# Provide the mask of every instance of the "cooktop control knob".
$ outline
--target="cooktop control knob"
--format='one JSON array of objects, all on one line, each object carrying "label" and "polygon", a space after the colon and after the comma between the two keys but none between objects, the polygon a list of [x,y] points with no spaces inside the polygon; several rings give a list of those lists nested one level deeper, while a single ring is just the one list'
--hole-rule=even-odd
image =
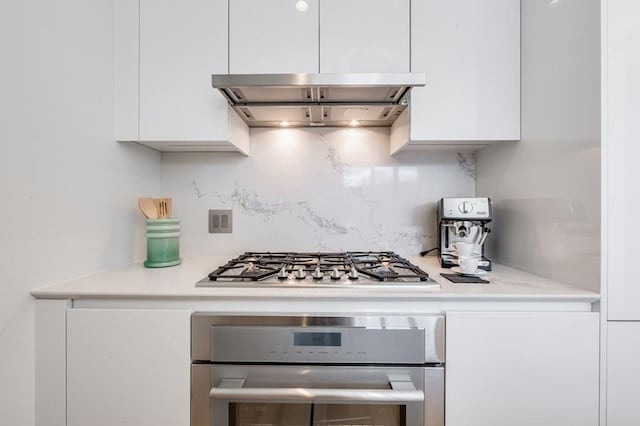
[{"label": "cooktop control knob", "polygon": [[323,279],[324,275],[320,269],[319,265],[318,267],[316,267],[312,275],[313,279],[315,280],[319,280]]},{"label": "cooktop control knob", "polygon": [[330,278],[333,280],[338,280],[341,278],[341,274],[337,266],[336,267],[335,266],[330,274]]},{"label": "cooktop control knob", "polygon": [[461,213],[468,214],[472,212],[473,210],[473,206],[471,202],[466,201],[461,203],[460,203],[458,207]]},{"label": "cooktop control knob", "polygon": [[299,266],[296,273],[295,278],[299,280],[305,279],[306,278],[306,274],[303,266]]},{"label": "cooktop control knob", "polygon": [[354,266],[352,266],[349,273],[349,279],[352,280],[356,280],[359,278],[359,274],[357,270]]},{"label": "cooktop control knob", "polygon": [[283,266],[279,272],[278,275],[278,279],[283,280],[288,279],[289,274],[288,273],[286,269],[286,266]]}]

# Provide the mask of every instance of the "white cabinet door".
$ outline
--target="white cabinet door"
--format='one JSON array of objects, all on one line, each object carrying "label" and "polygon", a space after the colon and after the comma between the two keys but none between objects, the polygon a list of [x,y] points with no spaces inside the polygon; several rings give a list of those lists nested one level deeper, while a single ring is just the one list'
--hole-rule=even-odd
[{"label": "white cabinet door", "polygon": [[640,328],[640,322],[608,322],[607,375],[607,426],[635,426],[640,425],[640,392],[639,388],[640,382]]},{"label": "white cabinet door", "polygon": [[190,311],[163,311],[71,309],[67,315],[67,426],[190,426]]},{"label": "white cabinet door", "polygon": [[318,12],[318,0],[305,0],[306,10],[298,0],[229,0],[229,72],[235,74],[288,73],[317,73],[319,69],[318,51],[319,47]]},{"label": "white cabinet door", "polygon": [[226,99],[211,87],[211,73],[228,73],[228,0],[140,0],[140,109],[139,113],[140,127],[140,141],[228,141],[228,108]]},{"label": "white cabinet door", "polygon": [[116,70],[116,141],[135,141],[139,140],[139,44],[139,1],[125,0],[117,0],[116,4],[117,12],[117,23],[116,46],[117,55]]},{"label": "white cabinet door", "polygon": [[66,314],[71,305],[71,300],[37,299],[35,303],[35,405],[35,426],[67,426],[67,412],[66,397],[67,393],[66,332]]},{"label": "white cabinet door", "polygon": [[640,192],[637,185],[640,180],[640,169],[637,164],[640,153],[640,122],[638,115],[640,108],[640,21],[640,2],[633,0],[608,0],[607,56],[605,95],[603,99],[606,121],[606,132],[603,145],[607,183],[607,202],[606,215],[608,223],[607,259],[608,263],[608,320],[640,320],[640,281],[636,269],[640,231],[636,223],[637,213],[640,209]]},{"label": "white cabinet door", "polygon": [[211,73],[228,73],[228,0],[117,0],[116,134],[117,141],[135,141],[161,151],[237,151],[249,155],[249,131],[247,126],[228,106],[225,98],[211,87]]},{"label": "white cabinet door", "polygon": [[410,141],[483,141],[516,140],[520,139],[520,2],[511,0],[412,0],[411,29],[411,72],[426,72],[427,85],[423,88],[412,89]]},{"label": "white cabinet door", "polygon": [[347,72],[364,73],[381,72],[410,72],[410,0],[320,0],[320,72],[325,73]]},{"label": "white cabinet door", "polygon": [[465,312],[461,313],[448,313],[446,317],[446,426],[565,426],[570,425],[597,426],[599,413],[599,342],[599,322],[597,313],[516,312],[486,313]]}]

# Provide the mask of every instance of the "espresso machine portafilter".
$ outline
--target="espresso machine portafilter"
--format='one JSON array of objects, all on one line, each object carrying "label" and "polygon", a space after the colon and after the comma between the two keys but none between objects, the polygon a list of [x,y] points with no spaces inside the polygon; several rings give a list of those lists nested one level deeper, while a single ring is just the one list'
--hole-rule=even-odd
[{"label": "espresso machine portafilter", "polygon": [[479,268],[488,271],[492,269],[491,261],[484,256],[484,244],[490,230],[486,225],[492,220],[491,201],[488,197],[471,197],[469,198],[442,198],[438,204],[438,234],[440,263],[443,268],[450,268],[458,265],[458,259],[456,251],[451,244],[458,242],[472,243],[476,245],[473,254],[480,257]]}]

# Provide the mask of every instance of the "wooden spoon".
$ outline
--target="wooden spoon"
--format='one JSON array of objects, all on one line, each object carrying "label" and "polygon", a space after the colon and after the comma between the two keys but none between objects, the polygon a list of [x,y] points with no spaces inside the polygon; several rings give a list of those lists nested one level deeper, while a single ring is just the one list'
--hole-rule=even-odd
[{"label": "wooden spoon", "polygon": [[138,204],[140,209],[144,216],[149,219],[158,219],[158,213],[157,209],[153,199],[149,197],[143,197],[138,199]]}]

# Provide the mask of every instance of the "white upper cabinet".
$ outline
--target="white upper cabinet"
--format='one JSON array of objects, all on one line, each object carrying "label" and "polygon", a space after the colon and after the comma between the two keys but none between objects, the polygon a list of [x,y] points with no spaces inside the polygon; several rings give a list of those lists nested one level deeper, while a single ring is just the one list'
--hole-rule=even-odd
[{"label": "white upper cabinet", "polygon": [[[139,3],[120,0],[118,4],[118,74],[117,85],[118,119],[117,140],[134,140],[162,151],[238,150],[248,155],[248,129],[229,107],[225,98],[211,87],[211,73],[228,73],[228,2],[224,0],[139,0]],[[138,21],[131,17],[139,10]],[[139,7],[132,7],[130,3],[137,3]],[[139,126],[135,133],[135,122]]]},{"label": "white upper cabinet", "polygon": [[410,109],[392,132],[392,153],[408,144],[427,144],[449,142],[488,142],[520,139],[520,2],[511,0],[411,0],[411,72],[426,72],[426,87],[412,89]]},{"label": "white upper cabinet", "polygon": [[138,1],[124,0],[117,0],[117,23],[116,46],[117,53],[116,74],[116,140],[121,141],[139,141],[139,119],[138,115],[139,107],[139,8]]},{"label": "white upper cabinet", "polygon": [[356,73],[401,73],[410,71],[410,0],[320,0],[320,72],[325,73],[351,72]]},{"label": "white upper cabinet", "polygon": [[410,0],[230,0],[229,21],[229,43],[230,61],[229,72],[233,74],[271,73],[398,72],[409,72],[410,18]]},{"label": "white upper cabinet", "polygon": [[228,69],[227,40],[227,2],[206,0],[140,0],[140,140],[170,140],[176,141],[193,140],[222,140],[226,139],[227,105],[226,100],[211,87],[211,73],[226,73]]},{"label": "white upper cabinet", "polygon": [[306,0],[302,2],[295,0],[230,0],[229,5],[229,72],[233,74],[298,73],[317,73],[319,69],[318,0]]}]

